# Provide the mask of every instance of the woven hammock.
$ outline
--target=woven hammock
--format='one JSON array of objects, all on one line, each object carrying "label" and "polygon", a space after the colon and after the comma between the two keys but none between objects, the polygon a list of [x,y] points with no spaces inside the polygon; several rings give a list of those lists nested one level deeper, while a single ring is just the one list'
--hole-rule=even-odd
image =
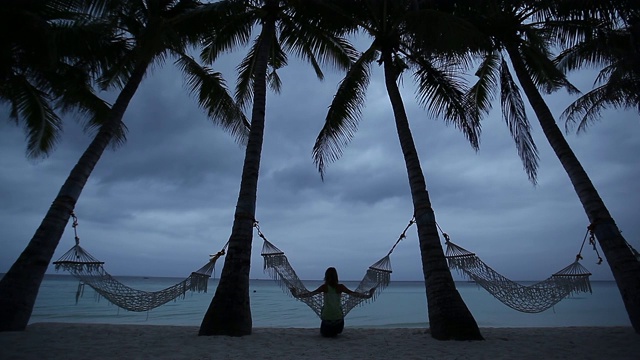
[{"label": "woven hammock", "polygon": [[104,262],[99,261],[87,252],[79,245],[75,245],[58,260],[54,262],[55,269],[67,271],[81,281],[76,296],[76,302],[81,294],[85,284],[91,287],[100,295],[116,306],[130,311],[141,312],[153,309],[185,295],[189,291],[206,292],[209,279],[214,268],[216,256],[214,256],[209,262],[182,281],[165,289],[157,291],[148,291],[138,290],[125,285],[117,280],[106,271],[103,267]]},{"label": "woven hammock", "polygon": [[550,308],[563,299],[573,294],[584,292],[592,292],[589,277],[591,273],[579,263],[580,256],[576,256],[576,261],[545,280],[528,286],[523,285],[508,279],[488,266],[474,254],[450,242],[448,236],[445,234],[447,248],[446,255],[450,269],[455,269],[482,287],[504,304],[518,311],[529,313],[538,313]]},{"label": "woven hammock", "polygon": [[[324,302],[324,294],[320,293],[309,297],[297,297],[293,295],[292,290],[297,294],[301,294],[310,292],[299,278],[292,267],[283,251],[282,251],[267,240],[260,230],[257,221],[254,225],[258,231],[258,235],[264,240],[261,254],[264,261],[264,271],[277,282],[285,293],[306,304],[320,317]],[[374,301],[377,297],[390,283],[392,270],[390,260],[390,256],[398,243],[406,237],[405,234],[407,230],[415,221],[411,220],[399,238],[385,257],[376,262],[369,267],[360,283],[354,291],[357,293],[368,293],[373,290],[372,296],[369,298],[354,296],[344,293],[341,294],[341,305],[343,317],[347,315],[351,310],[357,306]]]},{"label": "woven hammock", "polygon": [[80,246],[77,231],[78,222],[76,216],[72,213],[74,231],[76,244],[59,259],[53,263],[56,270],[64,270],[76,277],[80,282],[76,296],[76,303],[83,292],[85,284],[94,289],[97,294],[105,298],[114,305],[130,311],[141,312],[153,309],[185,295],[188,291],[207,292],[207,287],[217,259],[225,254],[226,245],[219,253],[210,256],[210,260],[203,266],[181,282],[162,290],[156,291],[148,291],[138,290],[125,285],[117,280],[104,269],[104,262],[98,260]]}]

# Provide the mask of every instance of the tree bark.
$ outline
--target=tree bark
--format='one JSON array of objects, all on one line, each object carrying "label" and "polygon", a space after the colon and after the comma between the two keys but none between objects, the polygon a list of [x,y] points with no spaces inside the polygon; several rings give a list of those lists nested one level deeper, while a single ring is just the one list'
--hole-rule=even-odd
[{"label": "tree bark", "polygon": [[40,286],[52,257],[58,245],[69,219],[71,212],[74,208],[88,179],[121,122],[130,101],[134,95],[145,74],[148,64],[140,63],[134,70],[131,77],[119,95],[111,110],[109,117],[71,171],[37,230],[23,252],[0,281],[0,331],[20,331],[25,330],[33,310]]},{"label": "tree bark", "polygon": [[524,63],[518,50],[513,44],[506,47],[515,72],[532,107],[539,121],[545,136],[568,175],[576,193],[582,204],[597,239],[608,262],[620,292],[631,323],[636,333],[640,333],[640,263],[634,255],[587,174],[558,127],[550,110],[528,74]]},{"label": "tree bark", "polygon": [[393,110],[399,139],[405,160],[414,208],[414,212],[418,233],[428,307],[429,324],[432,337],[439,340],[484,340],[475,320],[456,288],[441,245],[433,209],[432,209],[425,181],[400,93],[396,83],[397,77],[390,54],[386,53],[384,57],[385,82]]},{"label": "tree bark", "polygon": [[275,16],[264,21],[259,39],[256,62],[253,77],[254,93],[250,132],[244,160],[240,189],[235,212],[234,220],[227,253],[217,289],[208,309],[203,318],[199,331],[199,335],[220,335],[237,336],[250,335],[252,331],[252,323],[249,292],[249,282],[253,228],[257,197],[257,189],[264,131],[266,100],[266,77],[271,40],[275,33]]}]

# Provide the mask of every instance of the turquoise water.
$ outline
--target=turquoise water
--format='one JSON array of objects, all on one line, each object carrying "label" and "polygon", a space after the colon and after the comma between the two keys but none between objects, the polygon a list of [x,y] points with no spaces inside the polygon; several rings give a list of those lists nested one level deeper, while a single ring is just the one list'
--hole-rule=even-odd
[{"label": "turquoise water", "polygon": [[[73,277],[66,275],[46,275],[41,287],[30,322],[65,322],[199,326],[215,291],[217,280],[210,280],[209,293],[187,293],[184,299],[180,298],[148,312],[139,313],[123,310],[96,296],[95,292],[87,287],[76,305],[75,299],[78,283]],[[504,305],[474,283],[457,282],[457,287],[480,327],[547,327],[570,326],[630,326],[619,292],[613,281],[592,282],[593,292],[565,299],[553,308],[541,313],[533,314],[520,313]],[[353,309],[346,318],[347,326],[360,327],[404,327],[423,328],[428,326],[425,291],[423,282],[400,282],[394,282],[372,303]],[[304,304],[285,295],[277,284],[270,280],[251,280],[250,287],[253,327],[317,327],[319,322],[315,313]],[[180,281],[176,278],[117,277],[121,282],[138,289],[152,291],[163,289]],[[320,285],[320,281],[309,281],[304,283],[309,289]],[[357,282],[344,282],[349,288],[356,288]]]}]

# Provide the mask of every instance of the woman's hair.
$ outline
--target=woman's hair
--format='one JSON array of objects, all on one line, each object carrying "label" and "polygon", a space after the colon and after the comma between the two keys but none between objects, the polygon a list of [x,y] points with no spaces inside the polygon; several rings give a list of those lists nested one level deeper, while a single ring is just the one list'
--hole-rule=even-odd
[{"label": "woman's hair", "polygon": [[339,283],[337,270],[333,267],[330,267],[326,270],[324,279],[326,284],[333,287],[337,287],[338,283]]}]

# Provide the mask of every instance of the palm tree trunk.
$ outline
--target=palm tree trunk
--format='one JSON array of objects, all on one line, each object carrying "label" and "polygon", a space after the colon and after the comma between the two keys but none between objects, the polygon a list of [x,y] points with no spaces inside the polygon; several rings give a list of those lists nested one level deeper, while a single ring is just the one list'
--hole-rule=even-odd
[{"label": "palm tree trunk", "polygon": [[640,333],[640,262],[636,259],[590,179],[564,137],[547,105],[526,71],[525,65],[519,54],[518,49],[513,46],[507,46],[507,51],[510,57],[515,72],[532,107],[537,116],[543,131],[546,137],[568,175],[576,193],[583,206],[598,241],[608,262],[620,292],[632,325],[636,333]]},{"label": "palm tree trunk", "polygon": [[438,233],[434,212],[431,205],[425,181],[411,132],[401,96],[396,82],[397,76],[391,60],[391,55],[387,53],[384,57],[385,83],[393,109],[398,134],[406,165],[414,207],[414,212],[418,233],[428,307],[429,324],[432,337],[439,340],[483,340],[476,321],[457,290],[443,251]]},{"label": "palm tree trunk", "polygon": [[254,98],[251,120],[251,127],[245,155],[240,188],[228,250],[215,294],[203,319],[199,331],[199,335],[220,335],[237,336],[250,335],[252,331],[252,323],[249,292],[249,282],[253,228],[257,197],[257,189],[264,131],[266,100],[266,75],[271,41],[275,33],[275,18],[271,18],[264,21],[259,39],[255,68],[253,74]]},{"label": "palm tree trunk", "polygon": [[120,126],[123,115],[144,76],[147,67],[147,63],[141,63],[134,71],[131,77],[119,95],[110,112],[109,118],[99,131],[70,173],[37,230],[25,249],[0,282],[0,331],[21,331],[25,329],[29,321],[42,280],[67,224],[71,213],[89,177],[104,151],[112,139],[116,128]]}]

